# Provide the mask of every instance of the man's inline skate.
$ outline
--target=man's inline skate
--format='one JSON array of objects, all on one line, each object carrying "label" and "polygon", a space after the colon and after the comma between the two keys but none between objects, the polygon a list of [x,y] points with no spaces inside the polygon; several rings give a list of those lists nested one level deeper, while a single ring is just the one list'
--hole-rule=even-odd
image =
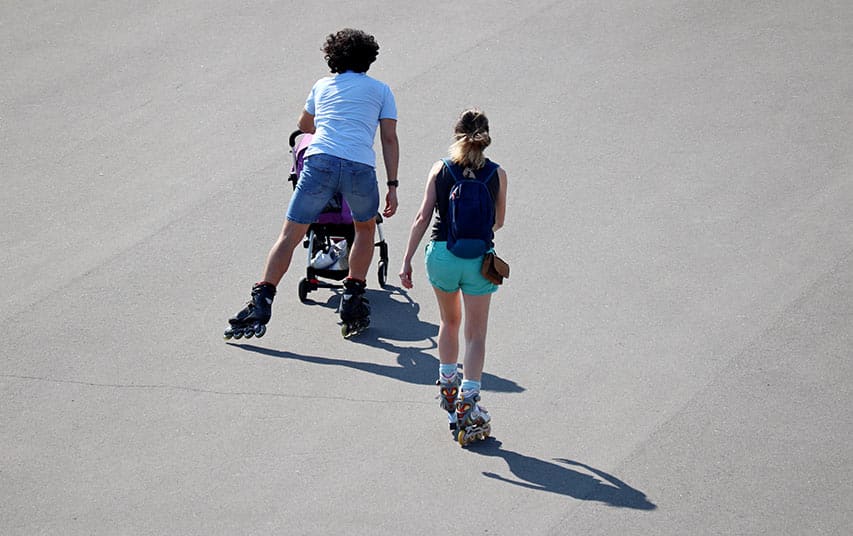
[{"label": "man's inline skate", "polygon": [[266,325],[271,317],[271,308],[276,291],[276,287],[269,283],[258,283],[253,286],[251,293],[251,298],[247,303],[245,307],[229,319],[230,327],[225,330],[224,335],[225,340],[244,338],[261,337],[266,333]]},{"label": "man's inline skate", "polygon": [[456,438],[459,444],[463,447],[477,440],[484,440],[490,436],[491,430],[490,422],[491,418],[486,409],[478,404],[480,398],[479,391],[463,391],[456,403],[456,417],[457,425]]},{"label": "man's inline skate", "polygon": [[364,298],[366,284],[364,281],[348,278],[344,282],[344,291],[340,308],[340,316],[342,323],[342,334],[345,338],[349,338],[359,334],[365,330],[370,324],[370,308],[368,304],[368,300]]}]

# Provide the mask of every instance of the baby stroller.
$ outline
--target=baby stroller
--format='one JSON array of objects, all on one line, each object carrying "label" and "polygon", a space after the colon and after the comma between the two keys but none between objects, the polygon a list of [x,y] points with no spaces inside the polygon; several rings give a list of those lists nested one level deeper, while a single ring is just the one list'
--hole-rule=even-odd
[{"label": "baby stroller", "polygon": [[[309,293],[320,288],[342,288],[342,284],[338,284],[321,281],[321,278],[340,282],[348,276],[348,257],[355,235],[355,229],[350,208],[339,192],[326,206],[315,222],[309,226],[303,246],[307,249],[307,263],[306,276],[299,280],[298,295],[301,302],[305,303]],[[295,190],[302,170],[305,152],[313,135],[296,130],[290,135],[289,142],[292,158],[292,165],[289,178]],[[379,249],[379,258],[377,275],[380,287],[384,288],[387,282],[388,264],[388,247],[383,234],[381,213],[376,213],[376,229],[379,240],[373,245]]]}]

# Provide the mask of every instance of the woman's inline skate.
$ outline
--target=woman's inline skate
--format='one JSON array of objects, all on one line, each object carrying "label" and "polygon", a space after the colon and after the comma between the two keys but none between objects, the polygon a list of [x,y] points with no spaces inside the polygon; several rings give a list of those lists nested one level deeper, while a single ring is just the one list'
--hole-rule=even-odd
[{"label": "woman's inline skate", "polygon": [[478,404],[480,397],[479,391],[463,391],[460,395],[456,403],[456,420],[457,424],[456,437],[459,444],[463,447],[475,441],[482,441],[489,437],[491,432],[491,418],[486,409]]},{"label": "woman's inline skate", "polygon": [[436,384],[439,388],[439,395],[436,397],[439,399],[440,407],[447,412],[449,423],[449,428],[455,439],[455,432],[457,428],[456,411],[456,406],[458,399],[461,382],[458,374],[455,374],[451,377],[444,377],[442,374]]},{"label": "woman's inline skate", "polygon": [[342,334],[345,338],[349,338],[359,334],[365,330],[370,324],[370,308],[367,300],[364,296],[366,284],[364,281],[348,278],[344,282],[344,291],[340,308],[340,316],[342,323]]},{"label": "woman's inline skate", "polygon": [[262,337],[266,331],[266,325],[271,317],[271,308],[276,291],[276,287],[269,283],[258,283],[253,286],[251,293],[251,298],[247,303],[245,307],[229,319],[230,327],[225,330],[224,338],[229,341],[232,337],[236,339],[256,337]]}]

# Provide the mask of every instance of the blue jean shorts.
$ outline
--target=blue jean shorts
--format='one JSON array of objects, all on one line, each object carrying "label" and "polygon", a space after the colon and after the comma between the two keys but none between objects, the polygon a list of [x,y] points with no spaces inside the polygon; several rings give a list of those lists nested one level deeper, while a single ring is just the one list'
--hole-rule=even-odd
[{"label": "blue jean shorts", "polygon": [[445,292],[454,292],[461,289],[463,294],[474,295],[484,295],[496,292],[499,287],[486,279],[481,273],[483,258],[466,259],[455,256],[446,248],[446,242],[440,241],[431,241],[426,245],[425,256],[426,273],[431,285]]},{"label": "blue jean shorts", "polygon": [[324,154],[315,154],[306,158],[301,174],[287,211],[287,219],[299,223],[312,224],[335,193],[341,192],[351,210],[355,222],[369,221],[375,217],[379,208],[379,191],[374,167],[364,164]]}]

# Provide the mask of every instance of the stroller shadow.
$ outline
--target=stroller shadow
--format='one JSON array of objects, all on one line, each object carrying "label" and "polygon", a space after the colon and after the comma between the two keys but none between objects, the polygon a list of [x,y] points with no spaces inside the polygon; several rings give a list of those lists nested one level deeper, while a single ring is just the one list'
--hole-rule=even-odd
[{"label": "stroller shadow", "polygon": [[[420,307],[400,288],[388,286],[385,291],[368,290],[367,294],[372,308],[371,317],[377,321],[367,331],[351,339],[349,343],[360,344],[384,350],[397,356],[396,365],[388,365],[352,360],[327,357],[302,355],[291,352],[269,349],[250,344],[229,342],[229,345],[245,350],[277,358],[297,360],[318,365],[346,367],[408,383],[420,385],[435,385],[439,360],[427,352],[437,349],[438,325],[419,320]],[[495,392],[519,393],[526,390],[514,382],[488,373],[483,373],[483,381],[486,391]],[[404,344],[425,341],[430,343],[426,349]],[[404,297],[405,301],[394,299],[395,294]]]},{"label": "stroller shadow", "polygon": [[[601,502],[613,507],[629,508],[639,510],[653,511],[658,507],[648,500],[645,494],[613,476],[582,463],[562,458],[555,459],[556,463],[541,460],[501,448],[503,443],[493,438],[473,445],[468,449],[476,454],[503,458],[517,479],[511,479],[489,472],[482,473],[488,478],[530,489],[559,494],[581,500]],[[570,469],[565,466],[572,466],[584,469],[597,476],[593,476]]]}]

